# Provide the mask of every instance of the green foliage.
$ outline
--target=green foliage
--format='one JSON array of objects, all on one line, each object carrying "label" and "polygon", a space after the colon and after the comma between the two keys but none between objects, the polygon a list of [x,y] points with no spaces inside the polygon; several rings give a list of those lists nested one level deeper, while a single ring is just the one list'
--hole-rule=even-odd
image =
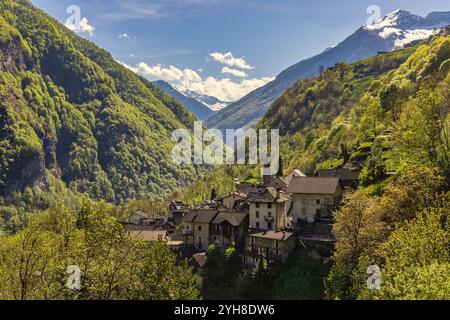
[{"label": "green foliage", "polygon": [[22,191],[28,186],[48,184],[46,170],[50,171],[72,188],[96,198],[120,203],[129,199],[147,197],[160,199],[192,180],[204,169],[171,164],[171,151],[174,144],[170,140],[172,129],[191,128],[195,117],[177,101],[165,95],[148,81],[138,76],[115,61],[111,55],[75,34],[26,1],[5,0],[0,3],[0,139],[0,195],[8,195],[16,191]]},{"label": "green foliage", "polygon": [[[433,281],[448,281],[443,272],[448,263],[450,235],[448,231],[449,193],[438,193],[445,185],[444,180],[435,169],[418,168],[406,172],[384,186],[382,196],[374,197],[361,190],[354,193],[336,213],[336,223],[332,230],[338,240],[333,255],[334,264],[326,280],[326,297],[330,299],[421,299],[440,298],[445,297],[442,284]],[[368,276],[366,272],[369,265],[377,265],[381,267],[382,281],[382,290],[369,291],[366,282]],[[429,285],[420,277],[430,273],[431,281]]]},{"label": "green foliage", "polygon": [[[125,232],[121,224],[116,221],[116,207],[103,203],[94,203],[84,199],[80,210],[72,210],[64,205],[58,205],[34,217],[27,227],[12,236],[2,237],[0,244],[0,299],[37,299],[197,299],[199,294],[195,286],[195,279],[186,262],[178,266],[176,257],[163,242],[149,244],[134,240]],[[81,273],[81,290],[71,289],[65,286],[69,279],[67,268],[74,265],[79,266]]]},{"label": "green foliage", "polygon": [[303,256],[295,252],[289,259],[284,267],[277,275],[274,280],[273,285],[272,294],[275,299],[300,300],[322,300],[324,295],[323,280],[328,272],[328,268],[324,266],[321,262],[318,262],[306,256]]},{"label": "green foliage", "polygon": [[323,72],[318,78],[301,80],[292,86],[276,100],[258,126],[266,128],[280,128],[283,158],[290,168],[299,167],[305,172],[311,174],[318,168],[336,167],[350,162],[364,168],[363,176],[365,185],[376,183],[385,178],[384,171],[395,171],[418,166],[439,166],[442,171],[449,172],[448,126],[450,81],[447,65],[450,54],[450,36],[442,36],[420,45],[415,45],[406,49],[378,55],[352,64],[338,64],[334,67]]}]

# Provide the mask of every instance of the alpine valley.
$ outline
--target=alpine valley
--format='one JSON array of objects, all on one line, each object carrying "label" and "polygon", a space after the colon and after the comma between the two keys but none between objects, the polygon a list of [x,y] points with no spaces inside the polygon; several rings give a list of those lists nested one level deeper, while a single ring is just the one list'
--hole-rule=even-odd
[{"label": "alpine valley", "polygon": [[[134,73],[105,50],[75,33],[27,0],[0,0],[0,300],[235,300],[219,310],[184,302],[169,311],[174,315],[206,317],[215,312],[234,314],[273,314],[279,311],[276,300],[450,300],[450,12],[433,12],[423,17],[398,9],[374,24],[363,26],[338,45],[283,71],[276,79],[226,107],[227,102],[161,81],[152,82]],[[280,141],[279,167],[275,175],[261,175],[261,165],[251,164],[205,166],[173,163],[171,156],[176,142],[171,133],[180,128],[192,132],[199,118],[211,128],[279,129]],[[109,1],[108,6],[119,5],[127,13],[102,14],[102,22],[116,26],[131,18],[134,27],[151,15],[152,35],[158,32],[157,24],[174,16],[158,14],[164,5],[182,8],[183,17],[173,25],[195,21],[205,1],[166,1],[159,7],[148,6],[142,1]],[[215,61],[227,66],[223,81],[230,83],[231,66],[244,82],[254,67],[243,58],[217,52]],[[240,305],[236,300],[273,300],[273,304]],[[278,14],[286,13],[292,1],[280,1]],[[161,63],[149,67],[154,74],[168,72]],[[183,70],[172,66],[177,74],[160,78],[183,79]],[[245,9],[233,1],[233,19]],[[112,39],[133,42],[128,33]],[[225,11],[225,1],[210,1]],[[93,31],[87,20],[82,19],[83,29]],[[191,54],[194,50],[172,50],[178,54]],[[101,1],[92,1],[93,7],[102,6]],[[163,38],[170,33],[163,24]]]}]

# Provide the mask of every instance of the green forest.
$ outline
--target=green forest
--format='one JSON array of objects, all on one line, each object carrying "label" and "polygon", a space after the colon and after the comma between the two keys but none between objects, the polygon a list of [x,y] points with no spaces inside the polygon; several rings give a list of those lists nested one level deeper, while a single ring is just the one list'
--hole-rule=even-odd
[{"label": "green forest", "polygon": [[0,129],[0,193],[6,195],[34,186],[49,189],[49,175],[61,180],[72,189],[89,195],[94,198],[119,203],[131,198],[148,197],[160,197],[196,179],[198,173],[195,167],[173,165],[171,159],[171,151],[174,143],[170,141],[171,132],[175,129],[192,127],[195,118],[187,109],[174,99],[164,94],[148,81],[136,75],[115,61],[110,54],[78,36],[33,6],[27,1],[0,1],[0,8],[0,112],[1,116]]}]

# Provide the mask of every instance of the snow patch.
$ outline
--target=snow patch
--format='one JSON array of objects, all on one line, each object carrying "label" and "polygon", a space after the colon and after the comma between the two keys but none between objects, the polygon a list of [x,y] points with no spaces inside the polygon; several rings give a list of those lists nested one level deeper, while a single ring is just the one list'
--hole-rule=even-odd
[{"label": "snow patch", "polygon": [[418,40],[423,40],[428,38],[433,35],[434,31],[433,30],[421,29],[418,29],[414,30],[407,30],[403,32],[402,31],[402,36],[395,40],[395,49],[399,49],[412,42]]}]

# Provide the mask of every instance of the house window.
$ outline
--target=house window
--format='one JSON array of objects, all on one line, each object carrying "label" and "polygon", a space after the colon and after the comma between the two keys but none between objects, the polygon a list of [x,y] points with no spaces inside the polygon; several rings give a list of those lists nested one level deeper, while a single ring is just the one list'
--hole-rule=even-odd
[{"label": "house window", "polygon": [[279,246],[279,242],[280,241],[276,240],[275,245],[278,249]]},{"label": "house window", "polygon": [[258,222],[256,222],[256,228],[259,228],[260,227],[260,223]]},{"label": "house window", "polygon": [[301,201],[303,205],[306,205],[307,203],[306,198],[302,198],[302,200]]},{"label": "house window", "polygon": [[272,213],[270,212],[268,212],[268,217],[271,217],[272,215]]},{"label": "house window", "polygon": [[198,231],[201,232],[202,231],[202,227],[200,226],[198,226]]},{"label": "house window", "polygon": [[213,241],[216,242],[217,240],[217,236],[213,236]]},{"label": "house window", "polygon": [[306,208],[302,208],[301,213],[302,215],[306,215]]},{"label": "house window", "polygon": [[332,198],[328,197],[325,199],[325,203],[329,205],[331,205],[333,201]]},{"label": "house window", "polygon": [[321,204],[321,200],[319,199],[317,199],[316,202],[317,205],[320,205]]},{"label": "house window", "polygon": [[271,209],[272,207],[272,203],[268,203],[268,208]]},{"label": "house window", "polygon": [[256,218],[259,219],[260,215],[259,211],[256,211]]},{"label": "house window", "polygon": [[272,224],[273,223],[269,222],[267,224],[267,229],[272,229]]},{"label": "house window", "polygon": [[260,208],[260,203],[256,203],[256,208]]},{"label": "house window", "polygon": [[202,238],[200,235],[198,238],[198,245],[202,245]]}]

